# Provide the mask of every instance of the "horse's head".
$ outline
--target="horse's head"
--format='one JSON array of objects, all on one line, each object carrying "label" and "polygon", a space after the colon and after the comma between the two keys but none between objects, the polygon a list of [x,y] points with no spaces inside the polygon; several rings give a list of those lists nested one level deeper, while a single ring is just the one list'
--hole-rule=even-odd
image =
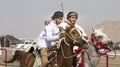
[{"label": "horse's head", "polygon": [[70,43],[71,46],[82,46],[84,44],[81,44],[87,41],[84,41],[82,34],[80,30],[74,27],[76,26],[72,25],[65,30],[66,32],[66,36],[65,37],[68,43]]},{"label": "horse's head", "polygon": [[99,28],[101,29],[93,29],[93,35],[92,33],[91,38],[94,44],[95,42],[97,46],[98,47],[104,49],[106,49],[111,50],[109,49],[113,48],[113,43],[111,39],[103,32],[103,28]]}]

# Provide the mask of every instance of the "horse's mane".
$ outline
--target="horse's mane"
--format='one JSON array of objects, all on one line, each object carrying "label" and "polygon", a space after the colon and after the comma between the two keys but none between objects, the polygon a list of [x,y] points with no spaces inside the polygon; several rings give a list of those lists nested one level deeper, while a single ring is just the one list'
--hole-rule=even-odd
[{"label": "horse's mane", "polygon": [[26,55],[24,51],[16,50],[15,53],[16,54],[12,57],[15,59],[19,62],[21,60],[25,61],[24,60],[25,56]]}]

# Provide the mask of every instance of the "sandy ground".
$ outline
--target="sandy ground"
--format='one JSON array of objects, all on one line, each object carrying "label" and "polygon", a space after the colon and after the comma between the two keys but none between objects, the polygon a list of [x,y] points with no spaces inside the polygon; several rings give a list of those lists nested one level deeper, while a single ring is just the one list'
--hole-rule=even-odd
[{"label": "sandy ground", "polygon": [[[117,55],[115,59],[110,59],[114,57],[113,56],[109,56],[110,58],[108,60],[108,67],[120,67],[120,54],[118,57]],[[100,64],[99,62],[98,67],[106,67],[106,57],[100,57]]]},{"label": "sandy ground", "polygon": [[[119,56],[116,56],[116,58],[113,60],[113,59],[109,59],[109,64],[108,67],[120,67],[120,55]],[[100,61],[97,67],[106,67],[106,57],[100,57]],[[4,63],[3,61],[5,59],[5,51],[4,50],[2,51],[2,55],[0,55],[0,67],[6,67],[3,65]],[[9,60],[13,56],[15,50],[9,50],[7,51],[7,60]],[[7,64],[8,66],[7,67],[19,67],[19,62],[16,61],[16,62]],[[120,50],[117,50],[117,54],[120,54]],[[113,56],[110,56],[110,57],[113,57]],[[1,64],[2,64],[2,65]]]},{"label": "sandy ground", "polygon": [[[5,63],[3,62],[5,59],[5,50],[2,50],[2,55],[0,55],[0,67],[5,67]],[[7,50],[7,60],[9,60],[13,55],[15,50]],[[7,64],[7,67],[19,67],[19,62],[15,61],[16,62]]]}]

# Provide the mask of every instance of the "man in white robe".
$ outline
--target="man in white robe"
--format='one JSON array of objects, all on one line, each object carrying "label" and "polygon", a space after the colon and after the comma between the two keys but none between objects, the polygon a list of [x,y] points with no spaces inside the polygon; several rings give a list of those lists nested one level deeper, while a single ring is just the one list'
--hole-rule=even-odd
[{"label": "man in white robe", "polygon": [[[45,25],[44,28],[40,34],[38,38],[37,47],[39,51],[39,52],[41,55],[41,57],[42,63],[40,67],[46,67],[46,66],[48,62],[47,56],[48,52],[47,54],[48,50],[48,48],[49,48],[54,45],[56,44],[56,43],[59,39],[60,38],[63,36],[60,34],[60,30],[58,26],[62,21],[63,19],[63,12],[59,11],[58,11],[54,13],[52,17],[52,20],[48,21],[51,23]],[[45,23],[47,22],[46,20]]]}]

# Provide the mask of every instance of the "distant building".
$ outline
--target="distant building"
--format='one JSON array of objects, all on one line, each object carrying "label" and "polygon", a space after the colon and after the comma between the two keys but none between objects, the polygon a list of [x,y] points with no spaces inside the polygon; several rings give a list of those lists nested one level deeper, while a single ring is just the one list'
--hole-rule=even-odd
[{"label": "distant building", "polygon": [[9,46],[14,45],[22,42],[22,41],[18,39],[11,35],[4,35],[0,37],[1,43],[1,47],[11,47]]}]

